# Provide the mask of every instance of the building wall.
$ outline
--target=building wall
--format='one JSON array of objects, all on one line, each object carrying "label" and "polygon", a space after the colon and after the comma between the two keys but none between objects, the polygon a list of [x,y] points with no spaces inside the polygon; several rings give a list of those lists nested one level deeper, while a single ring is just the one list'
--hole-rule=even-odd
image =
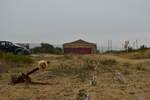
[{"label": "building wall", "polygon": [[91,54],[92,53],[92,49],[90,48],[64,48],[64,53],[67,54]]},{"label": "building wall", "polygon": [[96,53],[97,49],[97,48],[96,44],[92,43],[89,43],[83,40],[78,40],[73,42],[67,43],[66,42],[63,46],[65,55],[66,54],[70,53],[73,54],[92,54]]}]

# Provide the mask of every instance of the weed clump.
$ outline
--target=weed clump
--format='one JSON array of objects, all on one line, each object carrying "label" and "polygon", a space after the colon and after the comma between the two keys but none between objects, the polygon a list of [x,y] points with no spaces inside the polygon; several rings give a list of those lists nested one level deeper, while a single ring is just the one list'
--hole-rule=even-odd
[{"label": "weed clump", "polygon": [[114,65],[118,62],[114,59],[110,58],[104,58],[99,60],[102,65]]},{"label": "weed clump", "polygon": [[0,51],[0,59],[5,60],[11,62],[18,63],[22,63],[26,64],[27,63],[28,64],[33,63],[33,59],[31,57],[23,55],[15,55],[11,53],[7,53]]},{"label": "weed clump", "polygon": [[139,63],[136,67],[137,70],[140,71],[145,71],[146,69],[140,64]]}]

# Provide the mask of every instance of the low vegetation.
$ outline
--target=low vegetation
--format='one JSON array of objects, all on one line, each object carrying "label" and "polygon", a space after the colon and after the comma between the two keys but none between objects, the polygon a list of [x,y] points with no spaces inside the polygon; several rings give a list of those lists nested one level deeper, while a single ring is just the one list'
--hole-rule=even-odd
[{"label": "low vegetation", "polygon": [[146,48],[148,49],[143,49],[137,50],[130,52],[126,53],[128,52],[117,52],[119,53],[116,52],[111,54],[116,55],[120,57],[132,59],[150,59],[150,49]]},{"label": "low vegetation", "polygon": [[32,52],[36,54],[38,53],[42,53],[53,54],[62,54],[63,52],[62,48],[56,47],[53,46],[53,45],[46,43],[41,43],[41,47],[36,47],[32,49]]},{"label": "low vegetation", "polygon": [[23,63],[24,64],[29,63],[27,64],[32,63],[33,63],[33,59],[31,57],[22,55],[15,55],[11,53],[8,53],[0,51],[0,60],[4,60],[8,62],[19,63]]},{"label": "low vegetation", "polygon": [[[24,84],[18,84],[14,86],[9,85],[5,84],[9,82],[9,74],[12,73],[16,74],[17,73],[34,68],[35,67],[16,67],[0,75],[0,80],[4,80],[0,82],[0,92],[1,96],[0,99],[7,100],[44,100],[77,100],[78,91],[83,89],[87,91],[91,100],[136,100],[137,96],[143,100],[149,100],[150,88],[149,84],[150,84],[149,76],[150,71],[149,64],[150,66],[150,61],[142,61],[130,59],[121,58],[117,56],[105,55],[46,55],[41,57],[36,56],[32,58],[36,61],[44,59],[48,60],[51,62],[48,70],[44,72],[40,71],[35,73],[31,76],[34,81],[38,81],[47,82],[51,85],[31,85],[27,88]],[[93,76],[96,84],[92,86]],[[36,63],[33,64],[36,65]]]}]

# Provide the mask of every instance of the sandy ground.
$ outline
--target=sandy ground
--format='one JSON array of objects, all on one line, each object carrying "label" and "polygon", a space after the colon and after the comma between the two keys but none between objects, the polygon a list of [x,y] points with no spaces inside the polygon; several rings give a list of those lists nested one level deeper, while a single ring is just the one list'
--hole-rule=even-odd
[{"label": "sandy ground", "polygon": [[[142,62],[135,61],[138,63],[130,65],[127,63],[117,65],[119,64],[117,63],[112,66],[116,66],[123,67],[122,70],[128,70],[128,72],[126,71],[119,70],[119,71],[125,79],[126,82],[121,82],[117,80],[113,79],[115,78],[115,74],[113,71],[109,71],[104,68],[110,65],[104,66],[103,69],[101,68],[96,69],[96,80],[97,84],[95,86],[91,86],[89,76],[84,76],[85,80],[83,81],[81,77],[82,71],[73,72],[73,70],[78,70],[73,68],[79,68],[80,71],[80,67],[83,67],[80,61],[87,57],[77,57],[72,58],[61,56],[47,56],[43,59],[46,59],[51,60],[51,66],[48,71],[42,72],[38,72],[34,74],[31,76],[33,80],[34,81],[38,81],[47,82],[50,84],[46,85],[33,85],[31,84],[27,85],[24,83],[13,85],[9,85],[9,73],[4,73],[4,74],[0,76],[3,78],[7,76],[8,77],[3,80],[1,80],[0,85],[0,100],[77,100],[77,95],[78,97],[79,90],[84,89],[86,90],[88,95],[89,95],[89,100],[150,100],[150,61]],[[70,68],[62,68],[62,66],[64,67],[73,66]],[[32,68],[28,68],[26,69],[22,69],[22,71],[29,69],[33,69]],[[92,56],[89,56],[93,59],[97,59]],[[139,66],[143,66],[140,69]],[[40,59],[38,56],[38,60]],[[101,65],[97,65],[98,67]]]}]

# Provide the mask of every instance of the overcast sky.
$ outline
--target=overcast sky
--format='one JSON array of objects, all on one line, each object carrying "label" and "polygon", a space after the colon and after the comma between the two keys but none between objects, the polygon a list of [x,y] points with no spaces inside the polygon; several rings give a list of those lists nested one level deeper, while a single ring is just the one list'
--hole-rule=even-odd
[{"label": "overcast sky", "polygon": [[0,40],[7,40],[15,42],[30,42],[35,43],[46,42],[54,44],[62,44],[65,42],[69,42],[78,39],[83,39],[91,42],[95,42],[99,44],[107,45],[107,40],[109,39],[113,40],[114,45],[120,45],[125,40],[134,40],[138,39],[141,44],[146,44],[150,46],[150,0],[0,0]]}]

